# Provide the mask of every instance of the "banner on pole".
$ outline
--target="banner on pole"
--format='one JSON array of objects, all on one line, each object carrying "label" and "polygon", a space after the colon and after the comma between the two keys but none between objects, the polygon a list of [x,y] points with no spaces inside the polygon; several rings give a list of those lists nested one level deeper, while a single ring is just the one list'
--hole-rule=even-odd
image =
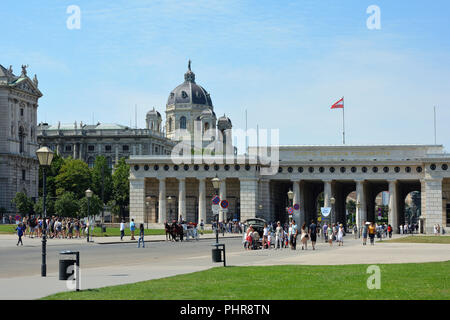
[{"label": "banner on pole", "polygon": [[327,217],[329,216],[331,212],[331,208],[329,207],[321,207],[321,213],[323,217]]}]

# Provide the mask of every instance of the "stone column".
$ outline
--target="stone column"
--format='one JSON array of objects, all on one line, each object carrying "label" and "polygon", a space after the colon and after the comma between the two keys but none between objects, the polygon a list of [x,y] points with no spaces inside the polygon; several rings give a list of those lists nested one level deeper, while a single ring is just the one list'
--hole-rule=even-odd
[{"label": "stone column", "polygon": [[134,218],[136,224],[140,223],[144,223],[145,207],[145,178],[139,179],[130,179],[130,221]]},{"label": "stone column", "polygon": [[185,178],[180,178],[179,181],[179,187],[178,206],[178,219],[179,221],[181,216],[185,221],[186,217],[186,197],[185,182]]},{"label": "stone column", "polygon": [[199,205],[198,209],[199,211],[198,213],[199,219],[198,223],[200,223],[202,219],[205,225],[207,223],[206,218],[206,190],[205,179],[200,177],[199,182]]},{"label": "stone column", "polygon": [[165,222],[167,218],[166,205],[166,185],[165,178],[159,178],[159,196],[158,219],[158,223],[163,223]]},{"label": "stone column", "polygon": [[82,160],[83,160],[83,153],[82,155],[83,151],[83,145],[84,144],[80,143],[79,148],[79,156],[78,158]]},{"label": "stone column", "polygon": [[115,146],[115,163],[116,165],[119,161],[119,146],[117,143]]},{"label": "stone column", "polygon": [[77,146],[75,142],[73,145],[73,159],[77,159],[77,149],[76,145]]},{"label": "stone column", "polygon": [[[367,220],[366,205],[366,199],[364,189],[364,180],[360,180],[356,181],[356,197],[357,195],[356,204],[356,221],[358,228],[358,233],[360,229],[361,231],[361,227],[365,220]],[[360,208],[358,208],[358,203],[360,203]]]},{"label": "stone column", "polygon": [[399,233],[398,226],[398,216],[397,199],[398,195],[397,194],[397,181],[395,180],[389,180],[389,202],[388,207],[389,205],[388,218],[388,224],[390,224],[394,233]]},{"label": "stone column", "polygon": [[424,219],[424,233],[429,234],[433,234],[433,228],[435,224],[439,224],[443,229],[443,209],[442,190],[442,186],[443,178],[430,178],[421,180],[422,189],[421,187],[421,196],[422,216]]},{"label": "stone column", "polygon": [[300,205],[299,220],[297,224],[298,225],[302,226],[305,221],[306,223],[306,219],[305,200],[306,202],[305,195],[305,182],[303,181],[299,181],[299,197]]},{"label": "stone column", "polygon": [[[300,200],[300,182],[295,180],[293,180],[293,194],[294,192],[293,201],[293,207],[296,203],[297,204],[301,205]],[[295,220],[297,225],[300,223],[300,207],[299,210],[295,210],[295,208],[293,214],[293,219]]]},{"label": "stone column", "polygon": [[[220,183],[219,194],[220,200],[226,200],[227,196],[226,191],[226,182],[225,178],[221,179],[220,178]],[[226,220],[226,214],[224,214],[224,213],[221,207],[220,206],[219,213],[219,221],[222,222],[225,220]]]},{"label": "stone column", "polygon": [[327,217],[327,221],[331,223],[336,223],[335,204],[333,208],[333,206],[331,203],[331,198],[333,197],[332,190],[332,181],[330,180],[325,180],[324,183],[324,207],[327,208],[332,208],[330,215]]},{"label": "stone column", "polygon": [[256,200],[257,190],[258,186],[258,182],[256,178],[240,178],[240,194],[241,216],[241,221],[244,221],[250,218],[255,218],[256,216],[257,205]]}]

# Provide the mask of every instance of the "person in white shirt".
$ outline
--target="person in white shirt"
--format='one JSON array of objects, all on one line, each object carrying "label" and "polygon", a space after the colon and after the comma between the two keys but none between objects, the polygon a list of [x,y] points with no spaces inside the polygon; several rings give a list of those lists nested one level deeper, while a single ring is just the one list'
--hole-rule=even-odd
[{"label": "person in white shirt", "polygon": [[123,241],[123,238],[125,234],[125,222],[122,218],[121,224],[120,222],[120,227],[121,241]]}]

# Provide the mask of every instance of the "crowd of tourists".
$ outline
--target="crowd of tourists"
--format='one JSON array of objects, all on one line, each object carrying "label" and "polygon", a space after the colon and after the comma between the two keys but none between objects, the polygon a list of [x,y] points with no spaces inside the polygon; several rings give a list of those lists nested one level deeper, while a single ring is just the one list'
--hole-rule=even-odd
[{"label": "crowd of tourists", "polygon": [[[289,248],[293,250],[297,250],[297,241],[300,242],[302,250],[307,250],[309,241],[313,250],[316,250],[317,239],[320,238],[331,246],[335,243],[339,246],[344,246],[344,238],[348,232],[352,232],[355,239],[361,236],[363,245],[367,245],[368,238],[371,245],[374,245],[376,239],[391,238],[393,233],[393,229],[391,225],[386,223],[378,224],[364,221],[359,231],[356,225],[350,227],[346,230],[345,226],[341,223],[327,223],[319,224],[312,220],[308,226],[305,222],[300,228],[293,219],[288,223],[282,225],[280,222],[265,224],[262,232],[255,226],[251,225],[247,227],[243,239],[244,248],[247,250],[266,249],[284,249]],[[417,232],[416,225],[405,225],[400,229],[404,235],[406,230],[409,233]],[[437,233],[437,226],[434,227]]]}]

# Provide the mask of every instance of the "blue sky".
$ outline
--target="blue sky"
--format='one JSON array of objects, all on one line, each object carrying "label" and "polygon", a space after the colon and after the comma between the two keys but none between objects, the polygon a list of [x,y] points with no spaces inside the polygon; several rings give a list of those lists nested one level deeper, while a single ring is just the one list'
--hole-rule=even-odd
[{"label": "blue sky", "polygon": [[[5,67],[12,65],[17,74],[22,64],[28,64],[31,76],[37,73],[40,88],[44,95],[40,102],[37,120],[52,123],[92,122],[92,114],[95,121],[134,125],[134,107],[138,108],[138,127],[145,127],[145,113],[154,107],[163,113],[169,92],[182,82],[190,58],[197,82],[210,92],[217,115],[228,114],[236,128],[245,128],[245,109],[248,109],[248,127],[279,128],[281,144],[342,144],[342,115],[340,110],[330,110],[330,105],[345,95],[346,144],[434,144],[433,105],[437,106],[437,143],[450,147],[450,81],[450,46],[449,1],[382,1],[378,0],[308,1],[215,1],[147,1],[129,0],[123,1],[31,0],[24,2],[3,0],[0,15],[0,27],[3,31],[0,62]],[[68,5],[78,5],[81,10],[81,30],[69,30],[66,25]],[[371,5],[378,5],[381,11],[381,30],[369,30],[365,24],[369,16],[365,10]]]}]

